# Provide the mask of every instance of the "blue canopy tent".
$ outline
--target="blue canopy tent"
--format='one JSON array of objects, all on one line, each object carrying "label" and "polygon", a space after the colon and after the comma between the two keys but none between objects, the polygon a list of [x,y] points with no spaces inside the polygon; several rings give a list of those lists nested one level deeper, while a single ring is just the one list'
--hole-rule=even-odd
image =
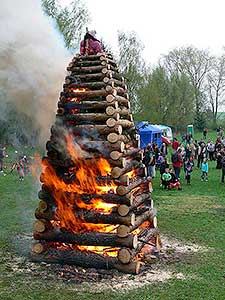
[{"label": "blue canopy tent", "polygon": [[148,121],[143,121],[136,125],[139,132],[141,148],[145,148],[149,143],[157,143],[160,148],[162,144],[162,130],[155,126],[148,123]]}]

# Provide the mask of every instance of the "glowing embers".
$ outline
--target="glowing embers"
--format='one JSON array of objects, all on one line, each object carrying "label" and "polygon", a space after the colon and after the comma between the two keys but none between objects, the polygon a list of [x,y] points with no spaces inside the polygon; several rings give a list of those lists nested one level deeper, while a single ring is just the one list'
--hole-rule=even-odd
[{"label": "glowing embers", "polygon": [[[88,231],[111,232],[115,230],[115,225],[99,224],[93,224],[96,222],[85,221],[86,213],[89,212],[99,214],[111,214],[113,207],[118,206],[115,204],[107,203],[97,196],[99,195],[109,193],[114,193],[117,186],[112,182],[99,183],[97,179],[99,177],[105,177],[110,174],[111,168],[108,162],[104,158],[90,159],[85,159],[85,152],[81,150],[79,146],[73,142],[73,138],[70,134],[65,137],[66,143],[66,148],[75,167],[70,167],[67,173],[72,174],[70,182],[65,181],[64,174],[60,173],[45,159],[42,164],[43,169],[42,174],[42,181],[46,187],[50,190],[52,195],[55,200],[57,208],[55,212],[55,219],[57,222],[57,227],[64,228],[69,231],[76,233]],[[91,196],[84,202],[81,196],[86,193]]]},{"label": "glowing embers", "polygon": [[[72,88],[68,90],[73,93],[74,93],[75,96],[77,93],[81,93],[86,91],[89,89],[85,88]],[[79,102],[81,100],[79,96],[79,95],[75,97],[71,97],[69,101],[74,102]]]}]

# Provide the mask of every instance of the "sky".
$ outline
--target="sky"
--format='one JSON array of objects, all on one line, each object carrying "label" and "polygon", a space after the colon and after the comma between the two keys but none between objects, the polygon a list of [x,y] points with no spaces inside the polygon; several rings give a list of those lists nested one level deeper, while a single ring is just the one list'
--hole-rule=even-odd
[{"label": "sky", "polygon": [[[133,0],[114,0],[110,1],[102,0],[83,0],[86,4],[91,16],[92,21],[89,25],[89,30],[96,29],[98,39],[102,39],[108,43],[116,53],[117,49],[117,34],[118,30],[127,31],[136,31],[145,47],[143,54],[145,60],[149,63],[156,64],[161,54],[167,54],[172,48],[192,45],[204,49],[209,49],[212,54],[218,55],[222,53],[222,49],[225,44],[225,0],[141,0],[137,1]],[[63,4],[68,4],[71,0],[60,0]]]}]

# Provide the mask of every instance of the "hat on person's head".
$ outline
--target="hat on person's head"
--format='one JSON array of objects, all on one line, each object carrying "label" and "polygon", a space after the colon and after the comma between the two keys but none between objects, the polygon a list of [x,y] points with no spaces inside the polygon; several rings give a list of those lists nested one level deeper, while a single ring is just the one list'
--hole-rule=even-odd
[{"label": "hat on person's head", "polygon": [[93,37],[96,37],[96,31],[95,30],[91,30],[90,32],[89,30],[89,34]]}]

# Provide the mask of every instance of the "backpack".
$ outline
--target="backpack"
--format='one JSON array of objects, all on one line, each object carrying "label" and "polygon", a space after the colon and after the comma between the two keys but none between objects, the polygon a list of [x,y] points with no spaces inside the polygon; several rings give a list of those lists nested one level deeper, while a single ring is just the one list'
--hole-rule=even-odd
[{"label": "backpack", "polygon": [[179,162],[178,161],[178,157],[177,153],[173,153],[171,157],[172,164],[173,163]]}]

